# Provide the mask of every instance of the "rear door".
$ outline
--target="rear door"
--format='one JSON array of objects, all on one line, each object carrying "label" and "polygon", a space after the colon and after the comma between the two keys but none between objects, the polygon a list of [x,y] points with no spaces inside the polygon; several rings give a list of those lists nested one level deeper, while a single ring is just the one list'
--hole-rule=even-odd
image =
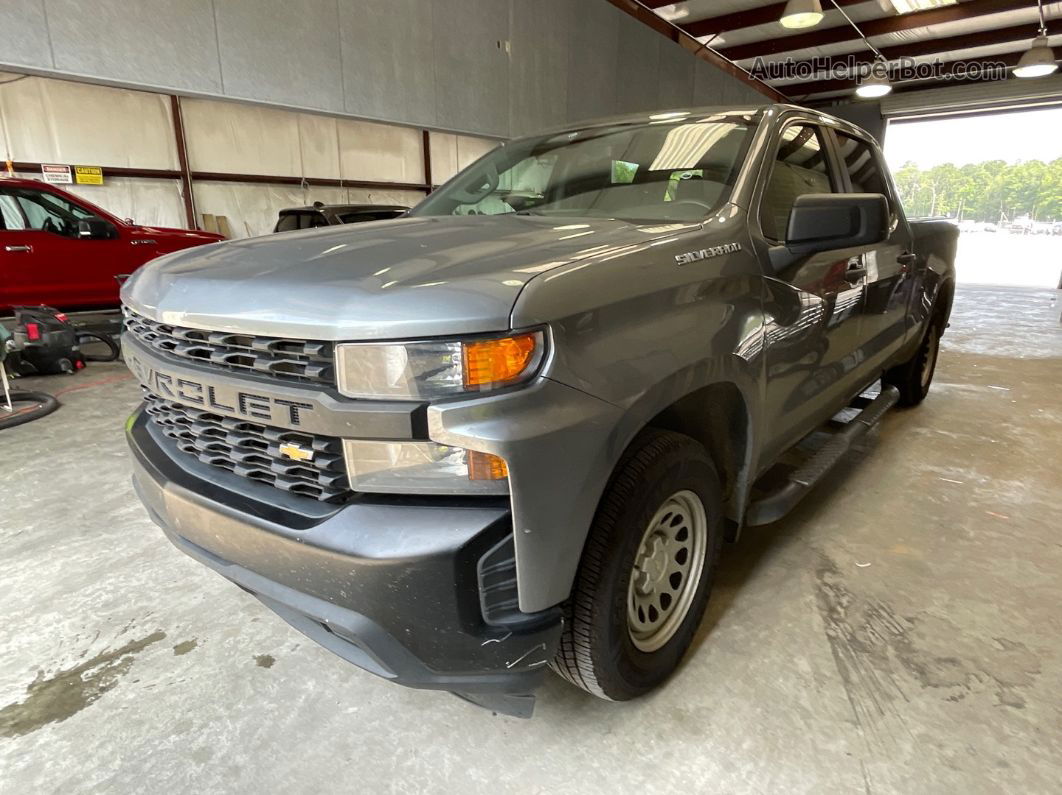
[{"label": "rear door", "polygon": [[821,252],[797,259],[776,257],[772,266],[771,250],[783,254],[790,211],[800,195],[841,192],[845,186],[827,131],[811,121],[795,120],[784,124],[774,136],[773,153],[765,163],[766,173],[761,177],[758,201],[754,199],[753,228],[758,224],[765,250],[760,260],[765,270],[766,389],[765,400],[768,428],[763,461],[770,461],[835,412],[860,388],[863,375],[860,322],[865,283],[858,252],[842,250]]},{"label": "rear door", "polygon": [[877,147],[865,139],[838,129],[834,130],[847,191],[855,193],[881,193],[888,198],[890,209],[890,233],[888,239],[861,255],[862,263],[866,270],[866,295],[862,321],[863,353],[870,369],[884,369],[890,357],[901,348],[906,334],[908,309],[916,280],[913,273],[914,261],[911,232],[889,181]]},{"label": "rear door", "polygon": [[61,307],[72,307],[113,304],[117,302],[118,288],[115,275],[131,272],[132,256],[128,240],[121,239],[117,227],[111,239],[83,239],[78,237],[78,221],[96,214],[60,194],[41,189],[0,184],[0,200],[5,208],[5,227],[9,217],[15,222],[14,209],[18,211],[22,226],[18,231],[5,230],[3,272],[14,286],[4,300],[12,304],[32,304],[45,303]]}]

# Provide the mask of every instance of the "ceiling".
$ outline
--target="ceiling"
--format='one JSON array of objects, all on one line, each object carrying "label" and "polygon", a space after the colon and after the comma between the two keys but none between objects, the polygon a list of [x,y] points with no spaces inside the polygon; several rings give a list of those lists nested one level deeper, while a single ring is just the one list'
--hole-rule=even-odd
[{"label": "ceiling", "polygon": [[[943,63],[943,68],[922,76],[891,72],[895,92],[976,82],[975,78],[946,78],[942,73],[953,72],[957,64],[964,66],[1003,63],[1006,67],[994,79],[1014,79],[1009,71],[1028,48],[1039,27],[1036,0],[961,0],[930,9],[898,13],[892,0],[822,0],[824,18],[814,27],[795,30],[784,28],[779,21],[786,3],[757,0],[685,0],[681,2],[638,0],[642,4],[703,43],[707,47],[747,71],[759,66],[799,64],[796,74],[771,73],[764,81],[794,102],[814,105],[851,97],[858,81],[855,75],[830,72],[837,64],[869,65],[874,59],[873,51],[854,28],[854,22],[894,68],[904,64]],[[1050,45],[1062,51],[1062,2],[1043,3]],[[951,0],[931,0],[924,4],[947,3]]]}]

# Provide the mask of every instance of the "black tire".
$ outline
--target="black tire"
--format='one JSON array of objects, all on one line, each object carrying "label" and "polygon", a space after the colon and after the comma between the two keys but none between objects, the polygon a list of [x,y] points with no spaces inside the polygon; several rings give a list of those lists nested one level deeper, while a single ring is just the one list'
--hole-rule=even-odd
[{"label": "black tire", "polygon": [[[675,670],[693,638],[705,610],[720,553],[724,530],[721,490],[717,472],[703,446],[685,435],[649,428],[640,433],[625,452],[607,486],[590,529],[570,599],[564,604],[564,629],[552,667],[559,675],[595,696],[618,702],[642,695],[662,683]],[[655,651],[643,651],[636,644],[628,624],[628,602],[635,559],[659,510],[673,497],[693,493],[703,506],[707,530],[699,579],[689,599],[689,607],[672,635]]]},{"label": "black tire", "polygon": [[916,352],[909,360],[886,371],[883,377],[884,384],[896,386],[900,393],[899,406],[912,407],[921,403],[927,395],[934,375],[939,353],[939,342],[943,331],[943,327],[938,317],[934,317],[929,324]]}]

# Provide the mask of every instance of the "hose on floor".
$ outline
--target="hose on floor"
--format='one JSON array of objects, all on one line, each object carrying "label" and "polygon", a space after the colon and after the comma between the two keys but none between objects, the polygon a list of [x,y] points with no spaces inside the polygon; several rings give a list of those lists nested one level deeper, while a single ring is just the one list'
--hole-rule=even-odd
[{"label": "hose on floor", "polygon": [[60,408],[60,401],[52,395],[46,393],[16,390],[11,390],[10,395],[14,411],[9,414],[6,410],[6,404],[3,399],[3,395],[0,391],[0,430],[17,426],[45,416]]},{"label": "hose on floor", "polygon": [[120,353],[120,348],[117,342],[109,334],[86,331],[78,331],[76,338],[78,346],[82,348],[87,344],[92,345],[99,343],[106,345],[108,349],[108,353],[104,355],[93,354],[82,351],[84,357],[87,361],[104,362],[116,361],[119,357]]}]

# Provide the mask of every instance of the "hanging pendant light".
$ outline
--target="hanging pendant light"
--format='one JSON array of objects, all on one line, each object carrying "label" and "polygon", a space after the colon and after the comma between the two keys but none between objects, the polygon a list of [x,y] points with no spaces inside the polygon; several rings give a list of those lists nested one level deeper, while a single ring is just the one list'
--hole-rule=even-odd
[{"label": "hanging pendant light", "polygon": [[1023,54],[1018,64],[1013,71],[1015,76],[1023,78],[1039,77],[1049,75],[1058,69],[1054,54],[1048,43],[1047,31],[1041,30],[1041,34],[1034,39],[1029,50]]},{"label": "hanging pendant light", "polygon": [[876,98],[884,96],[890,93],[893,87],[888,77],[888,64],[880,55],[871,66],[868,74],[862,78],[856,89],[856,95],[862,98]]},{"label": "hanging pendant light", "polygon": [[791,29],[796,29],[812,27],[818,24],[823,19],[823,12],[819,0],[788,0],[780,20],[782,26]]}]

